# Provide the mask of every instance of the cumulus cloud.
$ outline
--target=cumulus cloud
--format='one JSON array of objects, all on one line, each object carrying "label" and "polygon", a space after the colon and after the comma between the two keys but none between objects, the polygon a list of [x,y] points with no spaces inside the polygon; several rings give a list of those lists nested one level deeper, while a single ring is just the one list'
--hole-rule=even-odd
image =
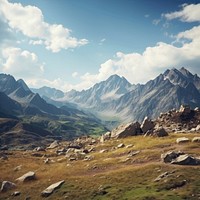
[{"label": "cumulus cloud", "polygon": [[178,34],[177,37],[181,39],[182,38],[191,39],[186,43],[184,43],[181,47],[177,47],[173,45],[162,42],[157,43],[156,46],[151,47],[147,47],[145,51],[141,54],[137,53],[133,53],[127,54],[121,52],[117,52],[114,58],[109,60],[102,64],[99,70],[99,74],[92,74],[86,73],[83,77],[82,75],[82,80],[90,86],[94,83],[98,81],[103,80],[107,78],[113,74],[117,74],[126,77],[130,82],[135,83],[143,83],[150,79],[154,78],[156,76],[164,70],[168,68],[175,67],[179,68],[182,66],[191,66],[196,67],[200,65],[200,53],[199,49],[200,39],[200,26],[199,26],[192,29]]},{"label": "cumulus cloud", "polygon": [[163,14],[164,17],[169,20],[178,19],[179,19],[184,22],[200,22],[200,4],[194,4],[186,5],[188,4],[183,4],[182,6],[182,10],[178,11],[165,14]]},{"label": "cumulus cloud", "polygon": [[11,47],[7,47],[9,48],[4,48],[2,51],[2,65],[1,69],[4,73],[8,73],[13,75],[17,78],[23,78],[26,80],[27,80],[34,77],[36,78],[41,77],[44,71],[44,64],[41,64],[38,59],[37,55],[33,53],[26,50],[23,50],[19,48]]},{"label": "cumulus cloud", "polygon": [[44,44],[48,50],[50,50],[53,52],[58,52],[62,49],[76,48],[76,47],[84,45],[88,43],[88,40],[84,39],[78,39],[71,36],[71,30],[62,26],[61,24],[50,24],[44,21],[44,17],[41,10],[37,7],[28,5],[29,6],[24,6],[19,3],[11,3],[6,0],[0,0],[0,12],[3,17],[7,20],[9,26],[13,29],[19,31],[28,37],[32,39],[30,43],[35,44],[33,45],[40,44]]}]

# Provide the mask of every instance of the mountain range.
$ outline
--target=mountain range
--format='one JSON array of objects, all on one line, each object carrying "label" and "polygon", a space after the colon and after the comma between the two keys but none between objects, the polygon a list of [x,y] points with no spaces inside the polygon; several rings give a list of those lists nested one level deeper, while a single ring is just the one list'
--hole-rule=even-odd
[{"label": "mountain range", "polygon": [[92,87],[86,90],[78,91],[72,90],[64,94],[64,97],[58,99],[52,98],[55,104],[62,103],[62,105],[70,102],[77,105],[80,108],[88,111],[94,114],[102,120],[115,121],[115,120],[119,122],[142,121],[147,116],[154,119],[154,118],[158,117],[161,112],[165,112],[174,108],[178,109],[181,104],[187,104],[192,107],[200,106],[200,79],[197,74],[193,74],[184,68],[179,69],[173,68],[159,75],[154,79],[149,81],[145,84],[141,84],[133,85],[124,78],[117,75],[113,75],[106,80],[96,84]]},{"label": "mountain range", "polygon": [[94,134],[100,134],[108,130],[102,125],[100,121],[91,114],[89,115],[82,111],[77,109],[73,106],[66,105],[62,104],[59,108],[52,104],[48,103],[37,93],[33,93],[26,84],[23,80],[15,80],[13,76],[5,74],[0,74],[0,142],[0,146],[5,145],[14,146],[19,148],[20,145],[33,145],[37,143],[37,145],[42,144],[46,142],[50,139],[72,139],[82,135]]}]

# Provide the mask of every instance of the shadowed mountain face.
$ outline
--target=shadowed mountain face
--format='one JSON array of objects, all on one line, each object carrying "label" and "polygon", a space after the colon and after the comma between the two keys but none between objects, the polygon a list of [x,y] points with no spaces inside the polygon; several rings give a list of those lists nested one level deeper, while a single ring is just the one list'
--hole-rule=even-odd
[{"label": "shadowed mountain face", "polygon": [[146,115],[151,118],[156,118],[161,112],[165,112],[173,108],[179,108],[181,104],[187,104],[193,107],[200,106],[200,78],[196,74],[194,75],[184,68],[178,70],[174,68],[170,70],[166,70],[163,74],[161,74],[153,80],[148,81],[146,84],[142,85],[138,84],[132,86],[125,78],[114,75],[105,81],[96,84],[91,88],[80,92],[74,91],[68,92],[65,97],[67,100],[101,115],[111,116],[109,117],[115,116],[119,118],[121,122],[137,120],[142,121]]},{"label": "shadowed mountain face", "polygon": [[47,140],[52,139],[72,139],[81,135],[98,135],[108,130],[101,124],[99,120],[92,115],[89,115],[77,109],[73,106],[60,104],[61,108],[59,108],[47,102],[37,94],[33,93],[28,87],[22,79],[17,81],[10,75],[0,74],[0,141],[0,145],[8,145],[13,148],[20,148],[25,145],[32,146],[40,144],[44,144]]}]

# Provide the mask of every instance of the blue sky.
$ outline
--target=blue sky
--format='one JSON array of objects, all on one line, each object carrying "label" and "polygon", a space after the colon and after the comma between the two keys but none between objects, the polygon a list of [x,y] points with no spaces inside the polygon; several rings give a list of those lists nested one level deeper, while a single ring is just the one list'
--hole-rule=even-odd
[{"label": "blue sky", "polygon": [[200,45],[200,1],[194,0],[187,1],[179,0],[122,0],[68,0],[0,0],[0,71],[14,75],[17,79],[22,78],[27,82],[30,87],[40,87],[44,85],[57,88],[66,91],[74,88],[78,90],[85,89],[115,73],[125,77],[132,83],[144,83],[158,75],[168,68],[176,67],[180,69],[183,65],[194,73],[199,73],[200,61],[199,43]]}]

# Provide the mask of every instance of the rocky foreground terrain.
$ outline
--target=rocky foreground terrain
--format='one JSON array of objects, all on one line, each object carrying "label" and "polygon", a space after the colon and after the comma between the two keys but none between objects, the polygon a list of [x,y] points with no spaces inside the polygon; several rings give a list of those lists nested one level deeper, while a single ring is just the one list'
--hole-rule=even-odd
[{"label": "rocky foreground terrain", "polygon": [[181,199],[195,200],[200,199],[200,130],[198,129],[199,119],[198,117],[199,109],[192,110],[186,106],[181,106],[180,110],[173,110],[167,113],[161,114],[159,118],[153,121],[146,117],[142,124],[136,122],[121,126],[103,135],[99,138],[85,137],[79,138],[72,141],[55,141],[45,146],[40,146],[32,150],[14,151],[2,148],[0,152],[0,180],[1,186],[0,199],[68,199],[72,200],[95,199],[115,199],[162,200],[166,199],[175,200],[183,200]]}]

